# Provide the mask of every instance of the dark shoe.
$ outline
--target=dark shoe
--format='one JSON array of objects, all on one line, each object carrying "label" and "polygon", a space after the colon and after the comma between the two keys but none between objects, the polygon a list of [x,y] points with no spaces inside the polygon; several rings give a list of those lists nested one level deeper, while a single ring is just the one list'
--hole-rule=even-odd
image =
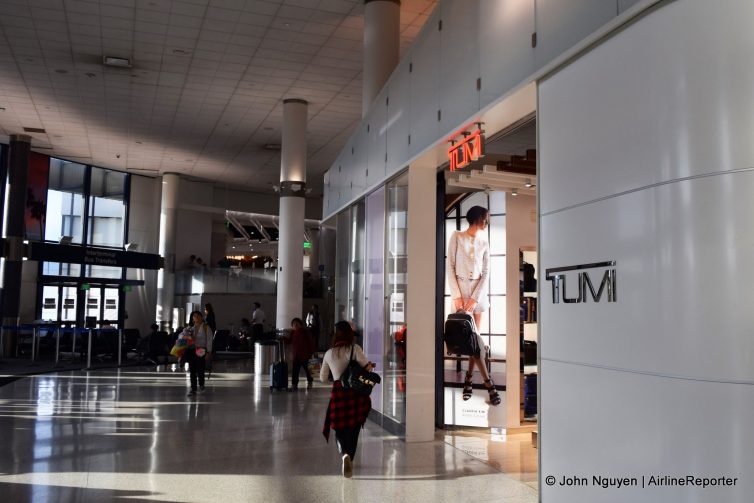
[{"label": "dark shoe", "polygon": [[494,384],[491,379],[484,380],[484,382],[489,394],[490,402],[492,406],[498,406],[501,402],[501,398],[494,386]]},{"label": "dark shoe", "polygon": [[197,394],[196,390],[192,389],[187,393],[187,396],[195,396]]},{"label": "dark shoe", "polygon": [[473,392],[472,383],[472,379],[473,375],[467,371],[465,378],[462,394],[462,399],[467,402],[472,396]]},{"label": "dark shoe", "polygon": [[307,389],[312,389],[313,387],[313,381],[309,381],[307,385]]},{"label": "dark shoe", "polygon": [[205,386],[203,385],[202,384],[199,388],[199,389],[201,392],[205,391]]}]

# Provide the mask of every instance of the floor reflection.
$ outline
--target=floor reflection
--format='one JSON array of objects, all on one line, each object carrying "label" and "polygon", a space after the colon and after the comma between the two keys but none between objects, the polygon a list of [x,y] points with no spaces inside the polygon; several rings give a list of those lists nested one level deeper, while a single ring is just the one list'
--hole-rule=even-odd
[{"label": "floor reflection", "polygon": [[74,372],[25,378],[0,387],[0,452],[0,492],[5,502],[106,501],[124,498],[133,500],[175,502],[214,501],[280,501],[459,501],[474,497],[478,501],[536,501],[536,494],[530,486],[501,475],[492,462],[488,464],[442,442],[407,444],[369,422],[362,436],[353,479],[345,481],[340,475],[340,461],[334,443],[326,444],[320,433],[330,388],[318,383],[313,390],[270,393],[267,376],[257,376],[234,365],[235,373],[217,366],[205,392],[193,398],[186,397],[187,378],[181,371],[137,369],[114,371]]}]

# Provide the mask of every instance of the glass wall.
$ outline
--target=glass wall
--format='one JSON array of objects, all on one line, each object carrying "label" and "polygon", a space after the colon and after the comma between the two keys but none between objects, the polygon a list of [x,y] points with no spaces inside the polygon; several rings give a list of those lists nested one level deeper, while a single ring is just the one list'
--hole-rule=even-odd
[{"label": "glass wall", "polygon": [[385,267],[386,272],[387,328],[388,335],[385,339],[385,349],[383,385],[383,397],[384,409],[383,414],[401,424],[405,424],[406,382],[406,339],[408,332],[405,319],[407,283],[407,243],[408,175],[405,174],[387,183],[386,242]]},{"label": "glass wall", "polygon": [[83,230],[86,180],[86,166],[84,165],[53,158],[50,158],[50,164],[44,236],[45,240],[58,242],[63,236],[69,236],[72,243],[82,244],[84,240],[84,234]]},{"label": "glass wall", "polygon": [[363,338],[363,346],[370,360],[377,364],[377,371],[382,375],[382,383],[372,395],[374,410],[390,420],[381,423],[398,434],[405,422],[406,380],[406,340],[407,328],[405,323],[407,268],[407,238],[408,175],[401,175],[337,215],[336,317],[354,322]]},{"label": "glass wall", "polygon": [[[129,174],[76,163],[50,157],[45,216],[44,240],[59,243],[62,238],[74,245],[105,247],[123,249],[127,238],[126,222],[128,206]],[[40,265],[41,285],[38,309],[41,319],[56,321],[83,321],[83,316],[94,316],[99,321],[117,323],[121,309],[121,290],[117,286],[124,277],[124,268],[52,262],[44,262]],[[89,283],[88,290],[80,289],[81,283]]]},{"label": "glass wall", "polygon": [[125,200],[126,174],[93,167],[91,171],[91,177],[88,210],[88,243],[95,246],[120,247],[124,245],[124,227],[126,208]]}]

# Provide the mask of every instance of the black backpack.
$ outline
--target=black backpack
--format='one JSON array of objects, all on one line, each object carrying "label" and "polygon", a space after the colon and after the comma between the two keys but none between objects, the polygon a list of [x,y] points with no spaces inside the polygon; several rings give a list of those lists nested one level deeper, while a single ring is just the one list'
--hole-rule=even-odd
[{"label": "black backpack", "polygon": [[472,316],[465,312],[458,312],[449,315],[445,323],[444,330],[444,340],[448,354],[464,355],[469,356],[480,356],[480,350],[476,331],[476,327]]}]

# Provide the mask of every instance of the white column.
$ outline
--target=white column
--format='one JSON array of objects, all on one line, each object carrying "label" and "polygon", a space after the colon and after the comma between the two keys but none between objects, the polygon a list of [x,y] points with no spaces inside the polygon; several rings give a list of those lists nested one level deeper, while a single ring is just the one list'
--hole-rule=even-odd
[{"label": "white column", "polygon": [[173,327],[172,313],[174,305],[175,281],[175,260],[177,208],[180,178],[176,173],[165,173],[162,178],[162,187],[159,244],[159,253],[164,259],[164,267],[158,271],[157,286],[157,297],[158,301],[156,314],[158,323],[161,325],[169,323]]},{"label": "white column", "polygon": [[365,0],[364,29],[363,87],[362,100],[362,116],[364,116],[399,61],[400,29],[400,0]]},{"label": "white column", "polygon": [[427,293],[435,285],[436,261],[436,167],[430,163],[409,166],[407,232],[407,278],[406,322],[409,334],[407,338],[406,417],[406,442],[432,441],[434,437],[435,393],[435,296]]},{"label": "white column", "polygon": [[306,147],[307,101],[299,99],[285,99],[284,104],[280,188],[280,215],[279,226],[276,328],[289,328],[292,317],[302,317],[304,219],[305,213]]}]

